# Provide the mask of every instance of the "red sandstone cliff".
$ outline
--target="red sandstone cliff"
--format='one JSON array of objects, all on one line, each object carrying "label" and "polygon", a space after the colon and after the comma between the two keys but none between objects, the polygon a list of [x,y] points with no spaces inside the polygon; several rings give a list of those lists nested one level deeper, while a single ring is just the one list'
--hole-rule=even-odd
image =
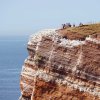
[{"label": "red sandstone cliff", "polygon": [[22,68],[20,84],[21,90],[21,95],[20,100],[100,100],[100,38],[100,34],[94,35],[89,36],[84,38],[84,40],[82,36],[80,39],[74,36],[76,34],[68,35],[70,34],[64,35],[66,34],[61,30],[58,31],[54,30],[43,30],[36,34],[38,35],[32,35],[28,43],[27,49],[29,53],[29,55],[26,59]]}]

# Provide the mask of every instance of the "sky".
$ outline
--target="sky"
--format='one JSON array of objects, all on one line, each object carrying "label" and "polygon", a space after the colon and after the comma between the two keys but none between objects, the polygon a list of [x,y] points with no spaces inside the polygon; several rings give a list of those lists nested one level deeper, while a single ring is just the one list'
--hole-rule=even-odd
[{"label": "sky", "polygon": [[0,0],[0,35],[21,35],[29,34],[33,33],[42,29],[53,28],[57,28],[61,27],[61,24],[69,22],[73,24],[73,23],[77,24],[81,22],[84,23],[89,23],[100,22],[100,11],[99,13],[100,7],[100,0]]}]

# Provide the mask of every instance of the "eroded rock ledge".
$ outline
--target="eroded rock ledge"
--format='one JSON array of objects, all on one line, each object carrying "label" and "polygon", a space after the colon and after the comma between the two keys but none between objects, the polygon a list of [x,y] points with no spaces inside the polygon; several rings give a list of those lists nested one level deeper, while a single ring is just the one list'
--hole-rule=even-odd
[{"label": "eroded rock ledge", "polygon": [[29,53],[29,55],[24,62],[24,64],[22,68],[20,84],[21,90],[21,95],[23,95],[19,98],[22,100],[100,100],[100,40],[92,36],[90,36],[86,37],[84,41],[76,40],[71,40],[64,37],[64,36],[54,29],[47,29],[49,30],[44,30],[39,32],[36,34],[31,36],[29,41],[28,44],[27,49]]}]

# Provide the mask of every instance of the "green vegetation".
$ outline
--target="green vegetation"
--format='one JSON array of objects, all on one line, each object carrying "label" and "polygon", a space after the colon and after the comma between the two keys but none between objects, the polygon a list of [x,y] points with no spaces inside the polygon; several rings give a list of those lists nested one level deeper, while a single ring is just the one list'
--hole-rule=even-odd
[{"label": "green vegetation", "polygon": [[75,27],[71,27],[65,30],[70,31],[76,33],[78,33],[84,35],[88,35],[98,33],[100,34],[100,23],[96,24],[92,24],[86,25]]},{"label": "green vegetation", "polygon": [[34,59],[36,60],[34,60],[36,65],[39,67],[43,66],[44,65],[46,61],[45,62],[45,57],[42,56],[38,54],[37,53]]},{"label": "green vegetation", "polygon": [[73,27],[69,27],[62,29],[61,29],[57,31],[65,37],[72,40],[75,39],[84,40],[85,38],[86,37],[90,35],[96,34],[99,35],[100,33],[100,23],[95,23],[97,24],[87,24],[79,26]]}]

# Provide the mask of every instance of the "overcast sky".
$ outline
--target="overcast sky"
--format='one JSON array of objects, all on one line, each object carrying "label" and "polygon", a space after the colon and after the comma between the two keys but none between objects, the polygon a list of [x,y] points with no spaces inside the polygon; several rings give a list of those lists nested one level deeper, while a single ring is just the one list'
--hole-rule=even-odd
[{"label": "overcast sky", "polygon": [[20,34],[26,34],[33,33],[38,30],[48,28],[54,28],[59,26],[63,23],[69,22],[73,23],[77,23],[81,22],[85,23],[92,22],[100,22],[100,0],[0,0],[0,34],[15,34],[13,35]]}]

